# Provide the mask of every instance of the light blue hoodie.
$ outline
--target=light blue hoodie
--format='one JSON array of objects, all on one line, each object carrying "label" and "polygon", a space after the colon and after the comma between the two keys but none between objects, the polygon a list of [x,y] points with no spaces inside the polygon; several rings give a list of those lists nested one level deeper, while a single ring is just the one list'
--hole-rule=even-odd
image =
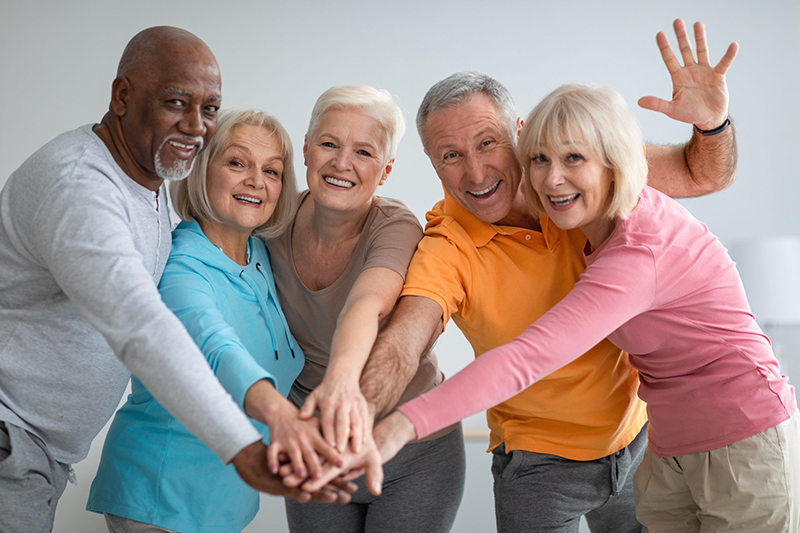
[{"label": "light blue hoodie", "polygon": [[[106,439],[97,475],[91,487],[87,510],[113,514],[172,530],[223,533],[241,531],[254,517],[258,509],[259,494],[241,481],[232,465],[226,466],[153,398],[135,376],[132,380],[132,394],[116,415]],[[303,353],[292,336],[279,305],[267,250],[263,242],[253,236],[248,241],[248,266],[238,265],[206,238],[196,221],[181,223],[174,231],[172,248],[159,288],[165,303],[175,313],[206,357],[220,382],[241,407],[247,389],[260,379],[269,379],[285,397],[304,364]],[[268,437],[267,427],[254,421],[255,426]]]}]

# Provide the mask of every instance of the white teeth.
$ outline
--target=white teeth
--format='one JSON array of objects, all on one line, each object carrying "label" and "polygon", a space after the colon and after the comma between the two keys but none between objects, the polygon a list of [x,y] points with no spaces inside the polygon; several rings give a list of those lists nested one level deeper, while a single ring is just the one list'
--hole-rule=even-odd
[{"label": "white teeth", "polygon": [[323,179],[328,183],[341,187],[346,188],[350,188],[354,186],[354,184],[348,181],[342,180],[329,176],[324,176]]},{"label": "white teeth", "polygon": [[189,145],[178,142],[174,140],[170,140],[169,143],[172,145],[182,149],[193,149],[194,147],[193,145]]},{"label": "white teeth", "polygon": [[574,193],[574,194],[567,196],[560,197],[556,197],[548,196],[551,202],[557,206],[565,206],[573,202],[579,195],[578,193]]},{"label": "white teeth", "polygon": [[482,190],[474,192],[469,192],[474,196],[479,197],[487,194],[491,192],[495,189],[496,189],[500,182],[498,181],[492,185]]},{"label": "white teeth", "polygon": [[244,201],[245,202],[254,204],[259,205],[263,202],[259,199],[252,197],[240,195],[234,195],[234,198],[240,201]]}]

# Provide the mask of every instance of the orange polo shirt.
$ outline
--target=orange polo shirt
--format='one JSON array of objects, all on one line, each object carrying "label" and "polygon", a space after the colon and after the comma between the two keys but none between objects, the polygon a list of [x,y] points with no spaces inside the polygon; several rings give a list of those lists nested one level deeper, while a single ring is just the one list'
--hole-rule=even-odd
[{"label": "orange polo shirt", "polygon": [[[515,338],[569,292],[585,268],[583,249],[586,239],[580,230],[561,231],[544,216],[541,221],[542,232],[521,228],[486,224],[446,194],[428,214],[425,234],[410,264],[402,295],[427,296],[442,307],[445,324],[451,316],[472,346],[476,357]],[[628,363],[627,354],[604,340],[574,362],[547,376],[516,396],[487,411],[490,434],[490,450],[504,442],[508,452],[517,449],[555,455],[575,460],[591,460],[606,456],[627,446],[637,435],[646,421],[645,405],[637,398],[638,374]]]}]

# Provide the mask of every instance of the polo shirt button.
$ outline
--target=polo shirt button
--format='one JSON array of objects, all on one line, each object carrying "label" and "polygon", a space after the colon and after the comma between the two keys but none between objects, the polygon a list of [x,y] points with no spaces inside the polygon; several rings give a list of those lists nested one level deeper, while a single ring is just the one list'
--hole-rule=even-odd
[{"label": "polo shirt button", "polygon": [[530,234],[526,234],[525,237],[525,239],[529,241],[530,239],[531,241],[531,236]]}]

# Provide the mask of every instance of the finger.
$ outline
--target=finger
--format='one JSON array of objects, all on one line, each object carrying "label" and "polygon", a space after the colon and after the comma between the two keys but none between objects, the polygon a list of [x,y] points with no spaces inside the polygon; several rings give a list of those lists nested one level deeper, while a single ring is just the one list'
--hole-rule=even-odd
[{"label": "finger", "polygon": [[363,422],[358,411],[353,411],[351,419],[351,448],[354,453],[359,453],[363,442]]},{"label": "finger", "polygon": [[290,462],[295,473],[299,476],[304,477],[308,475],[305,463],[303,459],[303,455],[302,451],[299,446],[295,445],[290,448],[289,452]]},{"label": "finger", "polygon": [[311,418],[314,414],[316,409],[316,402],[315,397],[313,393],[307,397],[303,405],[300,410],[299,415],[299,419],[307,419]]},{"label": "finger", "polygon": [[341,455],[323,439],[319,436],[312,437],[312,444],[317,454],[322,456],[326,460],[337,467],[341,467],[343,463]]},{"label": "finger", "polygon": [[671,108],[671,102],[665,100],[654,96],[646,96],[638,99],[638,105],[642,108],[662,113],[668,116]]},{"label": "finger", "polygon": [[304,443],[302,446],[302,451],[305,464],[309,471],[309,476],[316,477],[320,474],[321,468],[321,464],[317,454],[311,445]]},{"label": "finger", "polygon": [[288,491],[287,491],[285,495],[294,499],[300,503],[306,503],[312,500],[312,494],[302,490],[298,489],[293,489]]},{"label": "finger", "polygon": [[351,481],[363,475],[366,471],[362,468],[359,468],[351,470],[339,478],[344,481]]},{"label": "finger", "polygon": [[270,471],[274,474],[279,474],[280,462],[279,457],[281,454],[280,450],[277,444],[273,444],[267,447],[267,457],[268,467]]},{"label": "finger", "polygon": [[342,491],[339,491],[339,499],[336,503],[342,504],[346,504],[350,502],[351,501],[351,497],[350,493]]},{"label": "finger", "polygon": [[321,421],[322,434],[327,442],[332,447],[336,447],[336,436],[334,424],[334,419],[336,412],[330,408],[322,407],[321,416]]},{"label": "finger", "polygon": [[737,42],[733,42],[728,48],[724,56],[714,68],[714,69],[717,74],[724,75],[728,70],[732,64],[738,52],[739,46]]},{"label": "finger", "polygon": [[673,53],[666,36],[663,32],[659,32],[656,37],[657,42],[662,58],[671,76],[673,76],[680,70],[681,66]]},{"label": "finger", "polygon": [[350,424],[350,412],[349,408],[344,408],[337,411],[335,428],[336,426],[336,447],[339,452],[344,452],[349,438]]},{"label": "finger", "polygon": [[331,465],[325,465],[319,477],[307,480],[300,486],[304,490],[312,493],[319,490],[326,485],[339,476],[342,470]]},{"label": "finger", "polygon": [[696,22],[693,26],[697,51],[697,63],[703,65],[710,65],[709,53],[707,43],[705,25],[701,22]]},{"label": "finger", "polygon": [[684,66],[689,66],[695,64],[692,47],[686,31],[685,22],[681,19],[676,19],[673,25],[677,40],[679,49],[683,60]]},{"label": "finger", "polygon": [[384,475],[380,457],[376,452],[370,456],[370,460],[366,466],[366,484],[370,492],[378,497],[381,493]]},{"label": "finger", "polygon": [[336,502],[338,499],[338,493],[330,490],[325,489],[321,489],[311,494],[313,500],[328,504]]},{"label": "finger", "polygon": [[339,477],[340,478],[334,478],[329,484],[341,490],[349,493],[353,493],[358,490],[358,486],[354,483],[345,480]]}]

